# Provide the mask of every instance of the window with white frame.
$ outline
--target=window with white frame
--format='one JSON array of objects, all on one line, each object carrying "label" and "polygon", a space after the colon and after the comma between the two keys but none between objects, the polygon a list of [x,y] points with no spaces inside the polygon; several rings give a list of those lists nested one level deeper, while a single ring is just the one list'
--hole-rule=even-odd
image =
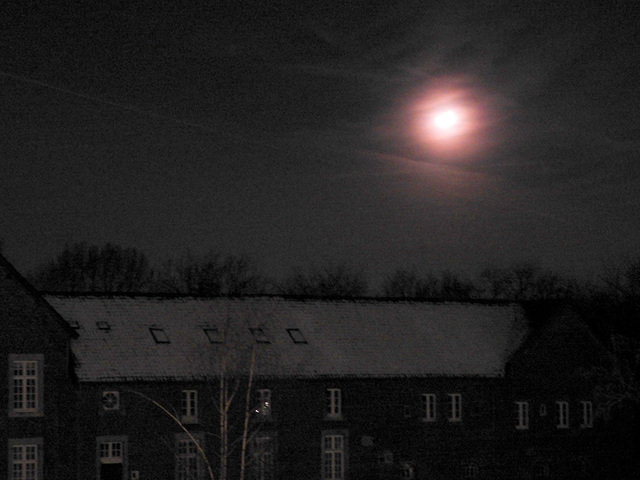
[{"label": "window with white frame", "polygon": [[342,480],[344,477],[345,461],[345,454],[344,435],[338,434],[324,434],[322,438],[322,478],[325,480]]},{"label": "window with white frame", "polygon": [[516,430],[525,430],[529,428],[529,403],[524,401],[515,401],[516,411]]},{"label": "window with white frame", "polygon": [[556,401],[558,418],[557,427],[559,429],[569,428],[569,403],[565,401]]},{"label": "window with white frame", "polygon": [[197,390],[182,390],[181,395],[181,421],[184,423],[198,423],[198,394]]},{"label": "window with white frame", "polygon": [[43,355],[15,355],[11,354],[9,357],[9,416],[39,416],[43,414],[43,407],[42,403],[43,397],[43,382],[42,367],[44,358]]},{"label": "window with white frame", "polygon": [[457,393],[449,394],[448,393],[450,405],[449,417],[448,420],[451,422],[457,422],[462,421],[462,395]]},{"label": "window with white frame", "polygon": [[119,441],[101,441],[99,444],[99,455],[101,463],[122,463],[123,453],[123,442]]},{"label": "window with white frame", "polygon": [[262,417],[269,417],[271,414],[272,403],[271,402],[271,390],[267,389],[258,389],[257,392],[258,400],[258,404],[256,409],[256,413]]},{"label": "window with white frame", "polygon": [[340,419],[342,416],[342,399],[341,390],[336,388],[329,388],[326,392],[326,417],[332,419]]},{"label": "window with white frame", "polygon": [[8,443],[9,447],[9,480],[38,480],[42,479],[42,463],[41,459],[42,441],[41,437],[33,439],[9,439]]},{"label": "window with white frame", "polygon": [[98,470],[98,476],[99,480],[122,479],[127,470],[126,459],[126,446],[127,440],[125,436],[106,436],[97,438]]},{"label": "window with white frame", "polygon": [[176,434],[176,447],[175,458],[176,462],[175,475],[176,480],[199,480],[203,477],[204,471],[202,463],[202,458],[198,446],[202,447],[201,435],[194,435],[192,438],[185,434]]},{"label": "window with white frame", "polygon": [[275,446],[274,437],[269,434],[260,434],[253,438],[251,445],[251,464],[252,480],[273,480],[275,477]]},{"label": "window with white frame", "polygon": [[422,395],[422,408],[423,414],[422,421],[436,421],[436,394],[427,393]]},{"label": "window with white frame", "polygon": [[582,421],[580,427],[583,428],[593,428],[593,403],[590,401],[581,401],[582,413]]}]

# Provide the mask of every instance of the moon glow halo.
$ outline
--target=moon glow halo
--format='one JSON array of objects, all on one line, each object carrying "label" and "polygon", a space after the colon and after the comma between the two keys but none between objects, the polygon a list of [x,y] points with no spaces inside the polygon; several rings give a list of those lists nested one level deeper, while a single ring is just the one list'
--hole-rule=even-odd
[{"label": "moon glow halo", "polygon": [[470,87],[445,83],[428,89],[428,93],[416,98],[412,106],[414,122],[412,129],[414,137],[418,144],[429,153],[432,158],[451,159],[461,159],[470,158],[478,153],[487,143],[487,109],[477,92]]}]

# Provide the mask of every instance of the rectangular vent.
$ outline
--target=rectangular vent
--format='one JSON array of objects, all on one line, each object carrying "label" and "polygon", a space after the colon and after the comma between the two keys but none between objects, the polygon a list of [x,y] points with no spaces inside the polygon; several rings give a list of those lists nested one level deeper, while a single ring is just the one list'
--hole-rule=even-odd
[{"label": "rectangular vent", "polygon": [[109,323],[106,321],[97,321],[96,324],[98,330],[106,331],[110,331],[111,327]]}]

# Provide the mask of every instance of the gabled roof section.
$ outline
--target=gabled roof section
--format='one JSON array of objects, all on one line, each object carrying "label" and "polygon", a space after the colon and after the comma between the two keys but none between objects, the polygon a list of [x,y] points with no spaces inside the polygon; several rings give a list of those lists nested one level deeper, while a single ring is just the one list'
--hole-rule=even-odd
[{"label": "gabled roof section", "polygon": [[[216,375],[220,370],[222,357],[239,369],[247,367],[251,349],[256,349],[255,373],[261,376],[322,377],[364,376],[375,377],[422,376],[503,376],[507,360],[522,343],[528,330],[519,305],[452,302],[448,303],[372,300],[304,300],[275,297],[219,298],[152,296],[49,295],[45,298],[66,318],[80,323],[79,338],[72,344],[78,360],[78,375],[81,381],[101,381],[191,379]],[[161,328],[168,333],[171,343],[158,345],[149,333],[149,328]],[[205,329],[217,328],[215,339],[224,338],[224,342],[212,342]],[[103,320],[112,327],[108,332],[98,330],[94,325]],[[264,334],[270,343],[259,342],[255,332]]]},{"label": "gabled roof section", "polygon": [[71,338],[77,338],[78,334],[69,324],[43,297],[13,266],[5,257],[0,254],[0,272],[4,272],[8,279],[12,279],[33,298],[37,305],[47,311]]}]

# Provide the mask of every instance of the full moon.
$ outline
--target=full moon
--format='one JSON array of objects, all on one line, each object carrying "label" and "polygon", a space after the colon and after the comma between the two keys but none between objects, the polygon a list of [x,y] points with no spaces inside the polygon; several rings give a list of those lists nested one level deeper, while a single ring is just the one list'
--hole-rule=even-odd
[{"label": "full moon", "polygon": [[445,131],[449,130],[456,126],[459,120],[459,115],[453,110],[448,110],[439,112],[434,115],[433,122],[435,127],[440,130]]},{"label": "full moon", "polygon": [[413,119],[411,131],[420,149],[424,150],[434,159],[466,159],[478,154],[490,143],[490,104],[486,96],[469,81],[461,79],[441,79],[425,87],[424,91],[411,100],[409,112]]}]

